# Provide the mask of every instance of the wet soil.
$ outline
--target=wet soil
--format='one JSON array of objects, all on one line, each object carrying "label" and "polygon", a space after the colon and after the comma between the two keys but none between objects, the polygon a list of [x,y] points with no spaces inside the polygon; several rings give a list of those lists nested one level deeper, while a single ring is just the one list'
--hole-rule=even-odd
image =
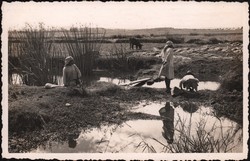
[{"label": "wet soil", "polygon": [[[165,89],[158,89],[143,87],[134,87],[129,89],[109,83],[101,82],[96,82],[86,87],[84,91],[80,88],[62,88],[46,89],[42,86],[19,86],[9,85],[9,96],[8,101],[9,105],[8,112],[9,118],[8,122],[9,128],[9,152],[27,152],[48,141],[56,141],[61,142],[66,141],[69,135],[78,135],[83,129],[87,129],[93,127],[99,127],[105,124],[122,124],[124,121],[136,119],[158,119],[157,116],[147,114],[130,112],[128,109],[143,100],[180,103],[190,101],[195,103],[214,107],[216,115],[219,117],[223,116],[235,121],[241,125],[243,124],[243,104],[242,81],[243,77],[242,66],[242,44],[234,43],[226,43],[228,44],[209,45],[187,47],[183,46],[175,49],[175,71],[177,78],[181,78],[187,70],[192,70],[200,80],[217,81],[221,83],[221,88],[216,91],[202,90],[194,97],[189,97],[181,96],[173,97],[165,92]],[[134,77],[138,78],[151,76],[157,74],[160,64],[151,64],[149,69],[139,70]],[[158,55],[158,53],[148,50],[146,56]]]}]

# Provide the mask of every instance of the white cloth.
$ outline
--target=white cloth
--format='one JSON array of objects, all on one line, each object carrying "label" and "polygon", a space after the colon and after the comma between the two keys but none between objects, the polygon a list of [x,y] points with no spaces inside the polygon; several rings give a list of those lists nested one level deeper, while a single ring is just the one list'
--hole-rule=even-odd
[{"label": "white cloth", "polygon": [[195,79],[196,78],[192,75],[186,75],[181,79],[184,81],[191,79]]}]

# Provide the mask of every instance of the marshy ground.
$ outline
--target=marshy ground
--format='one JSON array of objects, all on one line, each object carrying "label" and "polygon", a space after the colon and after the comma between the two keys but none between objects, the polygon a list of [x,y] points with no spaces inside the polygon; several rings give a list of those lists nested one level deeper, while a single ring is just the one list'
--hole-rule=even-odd
[{"label": "marshy ground", "polygon": [[[182,96],[173,97],[165,92],[164,88],[133,87],[128,89],[122,86],[106,82],[93,82],[86,87],[84,92],[79,89],[62,88],[46,89],[42,86],[27,86],[9,85],[8,112],[9,118],[8,122],[9,134],[9,152],[29,152],[50,141],[62,142],[67,141],[69,135],[78,136],[82,130],[105,125],[119,125],[130,120],[157,120],[161,117],[140,112],[133,112],[129,109],[144,100],[151,102],[171,102],[181,104],[188,101],[200,105],[212,107],[214,109],[216,118],[225,117],[235,122],[241,127],[243,124],[243,88],[242,43],[234,43],[227,43],[204,45],[177,45],[175,49],[175,70],[176,78],[180,78],[185,74],[187,70],[192,70],[200,81],[212,81],[219,82],[221,85],[219,89],[215,91],[207,90],[200,90],[196,96],[189,98]],[[143,50],[131,52],[131,57],[135,57],[142,60],[144,64],[148,62],[148,64],[128,76],[137,79],[157,75],[160,67],[160,63],[157,52],[152,49],[153,45],[143,46]],[[99,59],[100,63],[107,60]],[[162,44],[155,46],[160,48]]]}]

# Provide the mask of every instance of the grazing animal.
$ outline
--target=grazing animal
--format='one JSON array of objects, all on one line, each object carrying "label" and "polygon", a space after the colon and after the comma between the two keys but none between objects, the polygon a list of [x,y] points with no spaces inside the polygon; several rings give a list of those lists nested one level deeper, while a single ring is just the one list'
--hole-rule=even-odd
[{"label": "grazing animal", "polygon": [[197,89],[199,81],[189,70],[181,80],[179,86],[182,90],[185,89],[186,91],[197,92]]},{"label": "grazing animal", "polygon": [[130,45],[130,49],[134,49],[134,45],[136,48],[137,49],[142,49],[142,45],[143,46],[138,39],[134,38],[130,38],[129,41]]}]

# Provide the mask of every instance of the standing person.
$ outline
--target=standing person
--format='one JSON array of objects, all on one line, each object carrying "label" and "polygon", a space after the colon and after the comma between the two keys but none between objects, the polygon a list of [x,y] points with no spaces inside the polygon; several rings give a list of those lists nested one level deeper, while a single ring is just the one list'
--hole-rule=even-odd
[{"label": "standing person", "polygon": [[161,52],[162,61],[163,65],[162,71],[161,71],[160,75],[165,76],[166,92],[169,93],[170,93],[171,90],[170,85],[171,80],[174,78],[174,70],[173,53],[173,42],[171,41],[167,41],[165,46],[164,47]]},{"label": "standing person", "polygon": [[79,69],[76,65],[75,63],[74,65],[74,60],[72,56],[69,56],[65,58],[65,64],[63,70],[63,82],[64,86],[76,86],[81,83],[80,82],[81,73]]}]

